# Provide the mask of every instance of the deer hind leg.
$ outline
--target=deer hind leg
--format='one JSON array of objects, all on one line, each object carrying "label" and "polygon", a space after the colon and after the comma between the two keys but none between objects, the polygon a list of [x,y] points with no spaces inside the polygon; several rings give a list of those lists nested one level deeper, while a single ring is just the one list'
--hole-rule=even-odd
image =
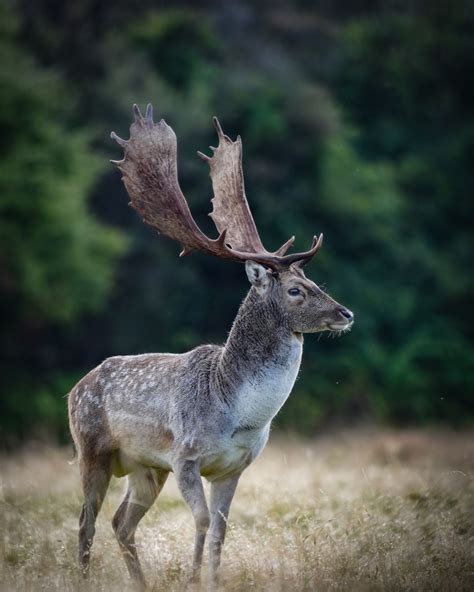
[{"label": "deer hind leg", "polygon": [[90,559],[90,552],[95,532],[95,523],[108,487],[111,475],[111,459],[109,454],[101,456],[96,456],[91,458],[83,457],[80,461],[81,476],[84,495],[84,502],[79,520],[79,564],[84,575],[87,575]]},{"label": "deer hind leg", "polygon": [[206,535],[210,522],[210,516],[205,497],[198,463],[195,461],[180,461],[174,468],[179,489],[184,499],[191,509],[195,521],[196,529],[194,552],[193,558],[192,573],[190,580],[191,583],[198,583],[200,579],[200,572]]},{"label": "deer hind leg", "polygon": [[164,485],[168,476],[168,471],[143,468],[135,471],[128,476],[128,488],[124,499],[115,513],[112,523],[114,530],[130,575],[138,583],[141,588],[145,587],[145,580],[139,559],[135,542],[135,532],[139,522],[153,504]]},{"label": "deer hind leg", "polygon": [[240,474],[224,479],[212,482],[211,487],[210,503],[211,521],[209,533],[209,552],[210,580],[211,588],[217,584],[217,572],[220,562],[221,552],[225,537],[228,516],[232,500],[236,489]]}]

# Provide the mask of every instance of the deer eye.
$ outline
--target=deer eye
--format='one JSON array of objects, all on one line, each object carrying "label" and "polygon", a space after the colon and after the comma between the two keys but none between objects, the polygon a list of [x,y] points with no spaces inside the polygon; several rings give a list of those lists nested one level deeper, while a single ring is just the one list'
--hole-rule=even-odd
[{"label": "deer eye", "polygon": [[301,291],[297,288],[292,288],[288,290],[289,295],[293,296],[297,296],[301,294]]}]

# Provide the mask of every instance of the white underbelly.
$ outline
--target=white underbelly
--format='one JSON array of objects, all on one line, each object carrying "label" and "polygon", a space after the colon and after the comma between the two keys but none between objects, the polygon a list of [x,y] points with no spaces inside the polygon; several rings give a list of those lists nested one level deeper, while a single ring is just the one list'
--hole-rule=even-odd
[{"label": "white underbelly", "polygon": [[[254,430],[235,435],[203,450],[200,460],[200,469],[201,475],[210,481],[223,478],[242,471],[260,454],[268,439],[269,425],[262,430]],[[137,445],[133,442],[128,442],[126,446],[120,449],[114,465],[114,474],[119,477],[129,473],[141,467],[157,468],[172,471],[176,455],[171,449],[159,449]]]},{"label": "white underbelly", "polygon": [[141,446],[132,442],[128,442],[117,450],[114,465],[114,475],[119,477],[130,473],[141,467],[145,467],[158,469],[162,469],[168,471],[172,470],[173,455],[170,449],[156,449],[151,446]]},{"label": "white underbelly", "polygon": [[254,430],[237,434],[228,440],[222,443],[222,447],[213,453],[205,455],[201,461],[201,475],[205,477],[210,481],[223,478],[243,471],[260,453],[264,447],[268,439],[269,431],[269,424],[264,429]]}]

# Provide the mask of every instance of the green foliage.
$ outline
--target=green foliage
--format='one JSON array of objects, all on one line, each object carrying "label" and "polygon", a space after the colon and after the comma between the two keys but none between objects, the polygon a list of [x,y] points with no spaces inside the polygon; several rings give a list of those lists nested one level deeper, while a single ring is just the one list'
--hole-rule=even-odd
[{"label": "green foliage", "polygon": [[[385,343],[391,345],[383,377],[383,396],[389,400],[387,408],[390,417],[406,420],[411,418],[452,420],[468,411],[474,375],[474,354],[471,346],[473,317],[470,301],[474,286],[469,260],[473,245],[472,236],[473,212],[470,190],[474,182],[473,168],[467,163],[473,152],[474,120],[472,109],[472,91],[464,85],[465,76],[473,68],[474,19],[467,9],[455,11],[441,4],[436,8],[416,17],[401,16],[359,21],[347,27],[341,47],[341,62],[335,76],[334,88],[346,111],[360,130],[353,143],[361,154],[375,163],[390,159],[397,189],[403,197],[395,228],[403,247],[394,259],[390,272],[395,274],[398,286],[391,297],[387,280],[379,287],[378,294],[387,294],[392,327],[384,334]],[[398,239],[391,233],[383,250],[388,251],[389,241]]]},{"label": "green foliage", "polygon": [[1,403],[2,428],[0,436],[5,445],[13,444],[18,439],[26,440],[34,438],[52,441],[67,441],[68,437],[67,419],[64,414],[67,403],[66,395],[69,391],[71,386],[81,378],[81,372],[62,374],[58,372],[48,379],[26,375],[16,376],[9,383],[5,383],[5,392],[14,394],[4,397]]},{"label": "green foliage", "polygon": [[145,19],[140,19],[131,29],[130,36],[133,44],[145,52],[155,70],[164,81],[177,90],[188,90],[193,81],[202,74],[206,68],[205,64],[212,59],[218,49],[217,39],[207,24],[201,21],[197,15],[183,11],[172,11],[151,14]]},{"label": "green foliage", "polygon": [[[210,117],[217,113],[227,133],[243,135],[246,190],[265,244],[275,248],[294,233],[300,250],[315,232],[325,231],[325,247],[307,274],[357,314],[353,333],[336,340],[307,336],[302,374],[277,423],[311,433],[330,420],[375,419],[402,422],[470,422],[474,363],[472,343],[472,206],[474,127],[472,90],[466,83],[474,65],[474,19],[467,2],[414,5],[413,10],[362,12],[340,7],[314,14],[305,26],[319,28],[316,35],[306,35],[304,20],[279,18],[295,8],[283,2],[281,16],[273,19],[260,4],[246,12],[201,8],[184,3],[179,10],[161,10],[146,0],[138,8],[120,0],[112,6],[105,1],[81,3],[80,11],[66,3],[53,15],[44,3],[26,5],[14,17],[4,8],[0,63],[15,65],[0,68],[0,190],[0,244],[3,374],[7,388],[3,403],[4,433],[23,434],[37,423],[65,432],[65,394],[73,383],[61,377],[76,376],[109,355],[150,351],[183,351],[206,341],[223,341],[247,286],[242,268],[196,254],[179,261],[176,246],[150,232],[126,206],[127,198],[116,171],[107,168],[107,158],[119,154],[107,139],[111,128],[125,136],[132,104],[153,101],[158,116],[166,118],[178,132],[180,181],[200,225],[210,234],[216,233],[207,217],[211,189],[206,169],[193,152],[215,142]],[[126,247],[117,272],[115,263]]]},{"label": "green foliage", "polygon": [[[12,434],[27,436],[31,427],[38,427],[45,433],[65,433],[64,400],[57,399],[58,389],[40,385],[58,384],[61,369],[55,367],[56,352],[43,343],[45,332],[54,332],[58,326],[74,323],[87,311],[96,310],[103,306],[112,282],[115,261],[125,246],[124,237],[114,229],[99,222],[90,213],[88,203],[91,190],[102,167],[103,158],[92,151],[90,134],[73,128],[68,122],[67,89],[57,75],[37,66],[18,42],[17,23],[2,6],[3,20],[0,41],[0,206],[0,286],[1,296],[0,319],[2,330],[0,342],[2,386],[1,412],[3,439]],[[63,390],[69,380],[61,382]]]},{"label": "green foliage", "polygon": [[63,105],[65,89],[54,76],[35,67],[31,60],[14,45],[12,38],[6,37],[0,42],[0,62],[5,65],[0,69],[0,125],[2,141],[0,169],[0,249],[3,265],[3,288],[9,307],[15,307],[15,322],[72,321],[84,311],[97,309],[103,302],[111,283],[114,259],[123,249],[123,238],[114,230],[97,222],[87,211],[87,198],[102,166],[103,159],[90,150],[90,140],[84,132],[67,127]]}]

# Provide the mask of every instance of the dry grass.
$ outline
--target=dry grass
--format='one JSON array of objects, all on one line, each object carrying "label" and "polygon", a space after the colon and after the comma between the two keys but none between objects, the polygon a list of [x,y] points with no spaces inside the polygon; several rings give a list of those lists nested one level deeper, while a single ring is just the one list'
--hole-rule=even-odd
[{"label": "dry grass", "polygon": [[[474,448],[472,435],[441,432],[386,432],[368,431],[342,432],[310,442],[274,438],[262,456],[243,476],[232,508],[222,567],[223,587],[227,591],[380,590],[474,590],[473,478]],[[86,583],[79,578],[75,566],[77,521],[81,500],[76,466],[68,464],[68,451],[53,449],[34,449],[1,460],[1,489],[0,590],[120,591],[132,588],[109,524],[124,487],[123,480],[113,482],[98,522],[90,580]],[[145,571],[154,590],[183,590],[192,549],[193,531],[191,516],[178,495],[174,481],[171,477],[158,501],[140,525],[137,537]]]}]

